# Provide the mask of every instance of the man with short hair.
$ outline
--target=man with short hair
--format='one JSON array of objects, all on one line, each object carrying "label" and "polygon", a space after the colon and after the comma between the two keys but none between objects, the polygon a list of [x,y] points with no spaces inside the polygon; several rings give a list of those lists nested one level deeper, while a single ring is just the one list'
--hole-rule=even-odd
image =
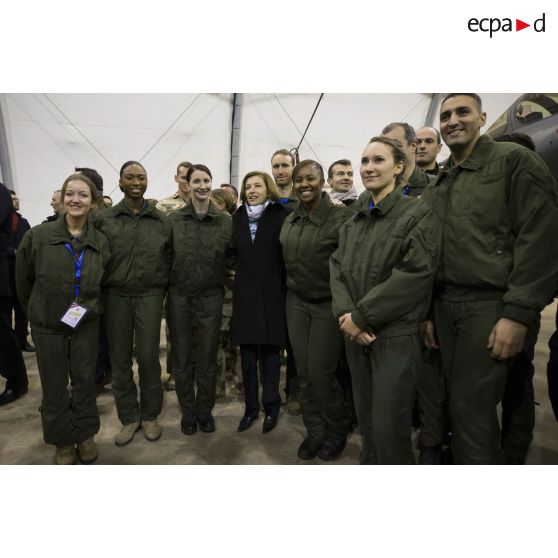
[{"label": "man with short hair", "polygon": [[[291,209],[295,209],[299,202],[295,195],[293,186],[292,175],[295,164],[295,159],[292,153],[286,149],[282,148],[274,152],[271,159],[272,174],[279,191],[280,197],[279,202]],[[286,348],[286,378],[285,391],[287,398],[286,407],[286,412],[293,416],[299,416],[302,412],[298,396],[297,377],[297,372],[292,349],[289,339]]]},{"label": "man with short hair", "polygon": [[414,128],[406,122],[393,122],[384,127],[381,134],[383,136],[399,141],[402,146],[406,156],[405,167],[401,183],[404,194],[413,197],[419,197],[426,186],[431,183],[431,178],[422,171],[416,164],[416,160],[417,140]]},{"label": "man with short hair", "polygon": [[61,194],[61,190],[59,189],[53,192],[50,204],[53,210],[53,215],[48,216],[43,222],[44,223],[54,221],[58,219],[60,208],[61,210],[62,203],[60,198]]},{"label": "man with short hair", "polygon": [[331,164],[328,170],[328,175],[327,184],[331,187],[330,198],[339,201],[348,206],[352,205],[358,198],[358,194],[354,188],[353,173],[353,169],[351,161],[347,159],[340,159]]},{"label": "man with short hair", "polygon": [[178,186],[177,191],[171,196],[161,200],[156,205],[156,209],[157,209],[167,215],[171,212],[186,206],[189,199],[189,189],[186,177],[188,170],[193,164],[189,162],[185,161],[178,164],[174,179]]},{"label": "man with short hair", "polygon": [[[156,209],[167,215],[178,209],[185,207],[188,202],[190,194],[190,190],[186,178],[189,168],[193,166],[189,161],[183,161],[177,165],[176,173],[174,179],[178,186],[177,191],[170,197],[160,200],[156,205]],[[169,391],[175,390],[175,376],[172,370],[171,341],[168,325],[165,324],[166,340],[166,367],[169,377],[164,384],[165,389]],[[164,317],[166,322],[167,310],[167,304],[165,298]]]},{"label": "man with short hair", "polygon": [[282,148],[274,152],[271,158],[271,164],[273,177],[278,188],[280,196],[279,202],[285,205],[291,209],[295,208],[298,202],[293,189],[292,174],[295,163],[295,159],[292,153],[286,149]]},{"label": "man with short hair", "polygon": [[436,160],[441,150],[442,145],[440,132],[435,128],[426,126],[419,129],[416,133],[417,144],[416,159],[416,165],[422,169],[426,174],[435,175],[439,174],[439,165]]},{"label": "man with short hair", "polygon": [[[511,143],[497,143],[489,136],[479,134],[486,121],[480,97],[473,93],[451,93],[442,100],[440,115],[440,133],[451,154],[433,185],[424,190],[423,198],[439,216],[441,223],[440,258],[436,280],[434,303],[434,322],[447,381],[454,462],[460,464],[488,464],[503,463],[497,407],[503,396],[507,376],[513,357],[533,346],[536,340],[535,324],[541,311],[552,299],[558,279],[558,244],[548,240],[558,238],[558,189],[546,165],[539,156],[528,149]],[[437,346],[432,323],[428,323],[424,334],[425,346]]]}]

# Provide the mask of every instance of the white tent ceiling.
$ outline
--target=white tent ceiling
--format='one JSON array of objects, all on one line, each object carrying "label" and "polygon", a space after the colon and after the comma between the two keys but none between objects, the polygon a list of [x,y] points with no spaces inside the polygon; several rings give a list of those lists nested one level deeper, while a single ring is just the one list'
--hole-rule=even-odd
[{"label": "white tent ceiling", "polygon": [[[13,184],[7,183],[5,170],[2,180],[19,193],[22,212],[34,226],[51,213],[49,205],[51,194],[78,165],[96,168],[105,180],[105,193],[112,193],[115,202],[122,197],[118,188],[118,171],[123,162],[131,159],[140,160],[148,170],[149,182],[148,197],[160,199],[173,193],[175,189],[173,178],[177,163],[183,160],[205,163],[212,171],[215,185],[229,181],[233,94],[1,94],[0,98]],[[391,121],[407,121],[416,128],[424,124],[431,98],[429,94],[325,94],[300,149],[300,157],[318,159],[326,168],[337,158],[350,158],[356,166],[364,143]],[[240,143],[239,176],[256,169],[269,171],[271,153],[281,147],[292,148],[298,145],[318,100],[319,94],[245,94],[243,98]],[[516,98],[518,94],[483,94],[483,100],[488,117],[487,128]]]}]

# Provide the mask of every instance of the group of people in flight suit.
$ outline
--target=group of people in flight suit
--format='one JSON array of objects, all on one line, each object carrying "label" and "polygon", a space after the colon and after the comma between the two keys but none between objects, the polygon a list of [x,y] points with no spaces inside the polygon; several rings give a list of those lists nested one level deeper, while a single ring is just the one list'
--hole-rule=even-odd
[{"label": "group of people in flight suit", "polygon": [[[212,199],[212,171],[202,164],[182,163],[177,170],[178,194],[156,206],[145,198],[148,176],[141,162],[127,161],[119,172],[123,201],[100,212],[96,186],[83,172],[70,175],[62,186],[60,219],[34,227],[24,236],[16,257],[17,294],[30,319],[43,393],[41,413],[45,443],[56,445],[55,463],[95,462],[98,452],[94,437],[99,429],[94,380],[100,319],[105,321],[112,369],[112,387],[121,428],[114,441],[118,447],[129,444],[140,427],[150,442],[162,436],[158,419],[164,401],[159,354],[160,325],[164,310],[169,330],[173,374],[184,435],[214,431],[217,361],[225,284],[233,288],[231,340],[239,345],[246,407],[237,429],[240,433],[253,426],[259,418],[261,381],[264,435],[276,428],[281,404],[279,381],[282,348],[287,346],[296,366],[295,391],[307,433],[298,450],[299,459],[333,461],[342,454],[353,421],[339,375],[340,361],[349,366],[356,420],[362,437],[361,464],[414,464],[411,437],[414,408],[422,422],[420,463],[440,463],[442,446],[450,440],[455,464],[521,463],[525,461],[533,406],[531,376],[527,372],[508,408],[507,449],[496,410],[516,369],[531,367],[541,310],[553,299],[558,281],[558,235],[558,189],[544,161],[532,150],[510,142],[497,142],[480,132],[487,119],[476,93],[447,94],[440,108],[440,134],[452,154],[440,168],[434,159],[441,143],[438,131],[428,127],[419,138],[407,123],[392,123],[365,144],[359,166],[364,193],[354,191],[350,160],[335,161],[326,175],[317,160],[295,162],[292,154],[282,148],[271,156],[272,176],[262,171],[249,172],[242,181],[239,208],[231,215]],[[139,393],[132,374],[133,353],[138,363]],[[333,191],[325,193],[326,179]]]}]

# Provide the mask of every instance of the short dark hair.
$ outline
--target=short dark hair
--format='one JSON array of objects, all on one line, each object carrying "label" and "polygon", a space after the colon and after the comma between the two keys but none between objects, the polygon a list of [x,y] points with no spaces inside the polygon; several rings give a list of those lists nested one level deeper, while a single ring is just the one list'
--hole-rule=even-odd
[{"label": "short dark hair", "polygon": [[431,126],[424,126],[420,128],[419,127],[419,132],[421,129],[428,128],[434,131],[436,136],[436,140],[438,144],[440,144],[442,143],[440,131],[435,128]]},{"label": "short dark hair", "polygon": [[458,96],[467,96],[472,98],[475,102],[480,113],[481,111],[482,113],[482,101],[479,95],[475,93],[451,93],[447,95],[446,95],[442,101],[441,105],[442,105],[449,99]]},{"label": "short dark hair", "polygon": [[103,179],[101,175],[94,169],[85,167],[80,167],[82,168],[75,167],[75,172],[83,174],[89,178],[95,185],[98,191],[101,195],[103,191]]},{"label": "short dark hair", "polygon": [[333,176],[333,169],[335,165],[351,166],[352,168],[352,164],[350,160],[346,159],[341,159],[334,162],[329,166],[328,173],[328,179],[331,179]]},{"label": "short dark hair", "polygon": [[139,165],[145,172],[145,167],[139,162],[137,161],[132,160],[125,162],[122,166],[119,173],[121,179],[123,175],[126,168],[132,165]]},{"label": "short dark hair", "polygon": [[212,175],[208,167],[202,164],[193,164],[188,170],[186,177],[186,181],[189,182],[193,173],[197,170],[207,173],[210,177],[212,180]]},{"label": "short dark hair", "polygon": [[534,143],[531,137],[526,134],[518,132],[515,132],[510,134],[505,134],[493,139],[497,142],[509,142],[524,146],[534,152],[536,152],[536,148]]},{"label": "short dark hair", "polygon": [[314,160],[307,159],[300,162],[295,166],[293,170],[292,176],[293,184],[296,179],[299,173],[301,168],[312,164],[320,176],[321,183],[325,183],[325,180],[323,168],[320,163]]},{"label": "short dark hair", "polygon": [[406,156],[402,144],[397,140],[383,136],[376,136],[370,139],[369,144],[378,142],[383,144],[389,147],[392,153],[395,163],[403,163],[403,169],[401,173],[396,177],[396,185],[398,185],[402,179],[405,168],[406,162]]},{"label": "short dark hair", "polygon": [[176,169],[176,173],[178,176],[179,169],[182,167],[188,169],[194,165],[191,162],[187,161],[183,161],[178,164]]},{"label": "short dark hair", "polygon": [[408,144],[416,140],[416,134],[414,128],[406,122],[392,122],[383,128],[381,134],[384,135],[390,132],[397,127],[403,128],[404,132],[404,137]]},{"label": "short dark hair", "polygon": [[8,191],[10,194],[17,195],[15,191],[12,189],[8,189]]},{"label": "short dark hair", "polygon": [[291,163],[294,167],[295,163],[295,158],[293,154],[288,150],[284,148],[278,149],[280,150],[275,151],[271,157],[271,162],[275,156],[278,155],[284,155],[290,157],[291,161]]}]

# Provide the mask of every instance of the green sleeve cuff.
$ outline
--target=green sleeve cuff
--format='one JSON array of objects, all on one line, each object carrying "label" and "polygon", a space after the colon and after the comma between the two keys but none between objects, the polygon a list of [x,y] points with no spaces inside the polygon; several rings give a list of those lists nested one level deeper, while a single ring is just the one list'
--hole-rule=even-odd
[{"label": "green sleeve cuff", "polygon": [[532,309],[523,307],[508,303],[504,305],[504,308],[502,313],[502,317],[510,319],[523,324],[526,326],[530,326],[536,318],[538,313]]},{"label": "green sleeve cuff", "polygon": [[356,309],[352,311],[351,316],[353,321],[357,327],[363,331],[368,331],[368,325],[366,320],[362,314],[360,313],[358,309]]}]

